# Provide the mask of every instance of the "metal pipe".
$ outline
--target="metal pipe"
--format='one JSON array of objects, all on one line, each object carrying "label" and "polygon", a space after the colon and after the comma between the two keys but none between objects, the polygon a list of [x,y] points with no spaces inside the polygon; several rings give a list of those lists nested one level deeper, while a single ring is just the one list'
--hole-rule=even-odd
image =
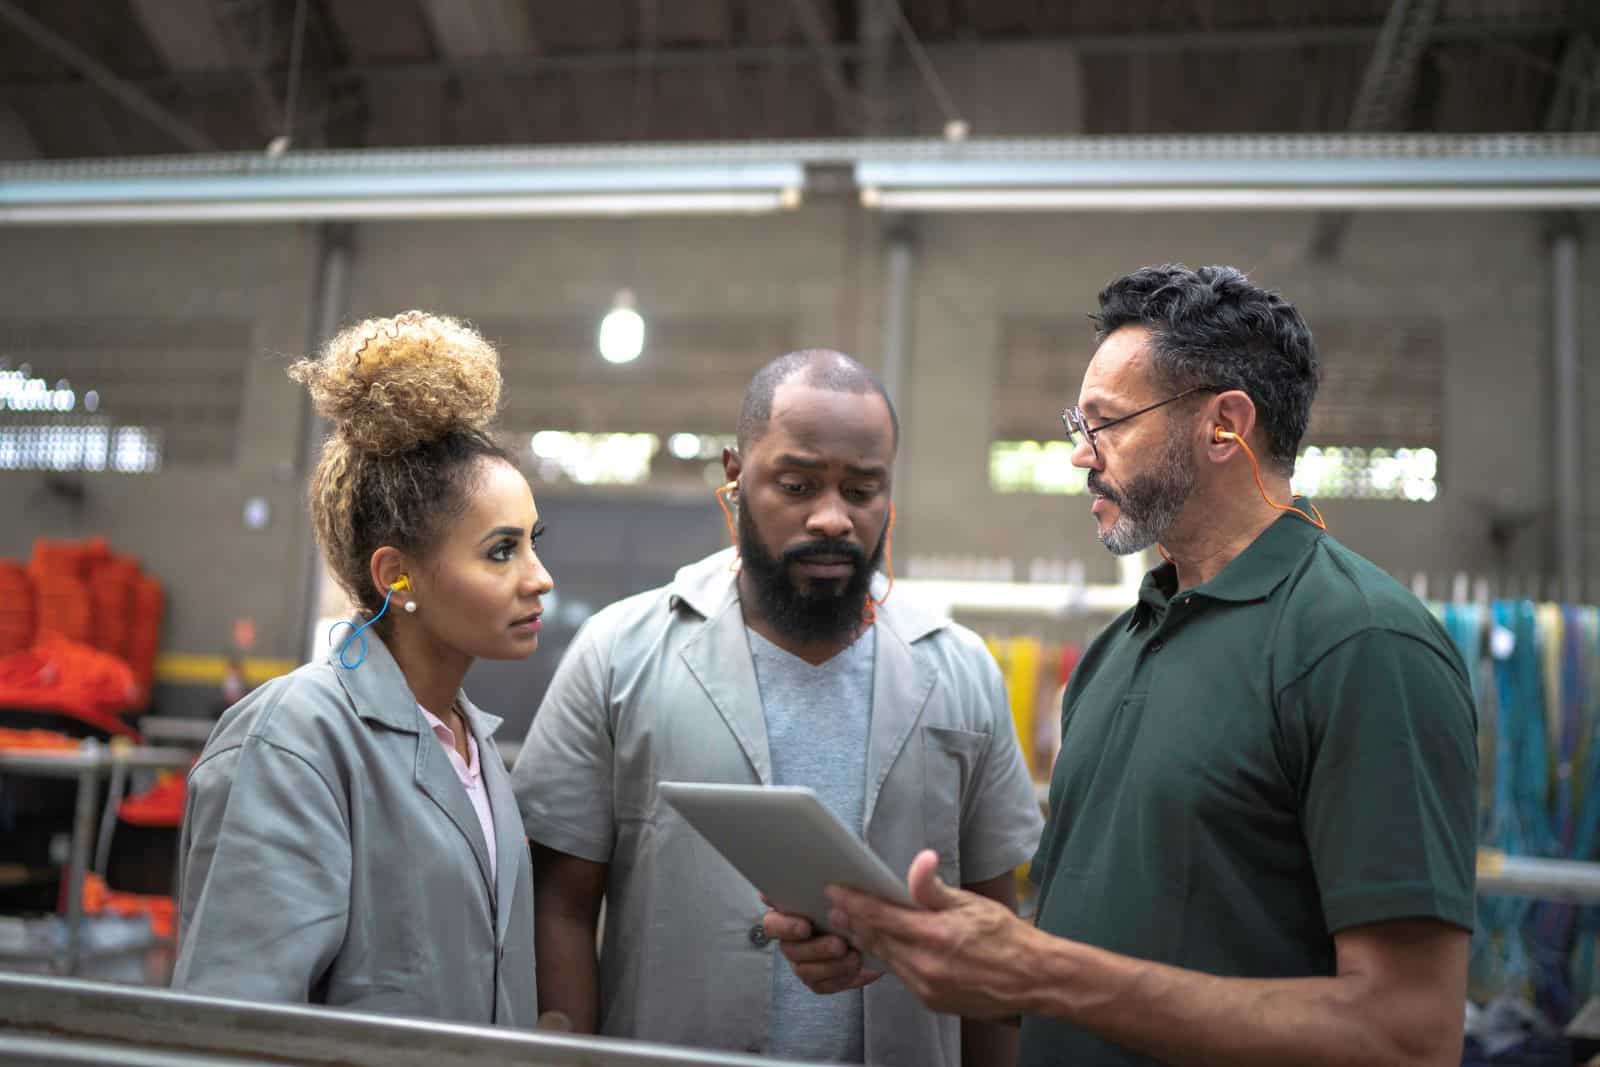
[{"label": "metal pipe", "polygon": [[43,1041],[71,1046],[119,1046],[132,1053],[161,1051],[173,1055],[175,1063],[197,1062],[189,1057],[215,1057],[228,1064],[299,1064],[308,1067],[787,1067],[799,1067],[790,1061],[644,1042],[578,1036],[349,1012],[298,1005],[267,1005],[124,986],[0,973],[0,1063],[6,1063],[16,1043]]},{"label": "metal pipe", "polygon": [[1477,892],[1481,894],[1525,896],[1543,900],[1565,900],[1589,904],[1600,902],[1600,864],[1565,860],[1539,859],[1506,855],[1493,850],[1480,850],[1477,871]]},{"label": "metal pipe", "polygon": [[111,766],[110,779],[100,821],[95,850],[93,869],[95,873],[103,877],[107,874],[111,847],[121,802],[126,794],[128,767],[124,761],[114,761]]},{"label": "metal pipe", "polygon": [[1583,552],[1582,523],[1584,493],[1580,467],[1582,444],[1579,314],[1579,263],[1580,241],[1576,220],[1569,220],[1552,235],[1550,246],[1552,308],[1555,498],[1557,525],[1558,571],[1561,597],[1571,604],[1582,601]]},{"label": "metal pipe", "polygon": [[[65,971],[69,976],[77,973],[81,956],[84,883],[89,863],[90,842],[94,832],[94,814],[96,787],[99,775],[96,769],[86,763],[78,775],[71,843],[67,873],[67,927],[65,933]],[[90,753],[98,756],[98,743],[87,740],[82,748]]]},{"label": "metal pipe", "polygon": [[[307,342],[307,352],[315,353],[334,336],[347,312],[353,251],[353,228],[348,224],[325,224],[318,229],[318,260]],[[320,615],[323,563],[315,537],[307,523],[304,529],[305,544],[303,552],[304,582],[304,635],[307,661],[315,661],[323,650],[316,645],[316,628]],[[304,431],[297,469],[307,476],[314,467],[329,426],[315,411],[308,394],[302,398],[302,424]]]},{"label": "metal pipe", "polygon": [[898,224],[888,233],[886,245],[886,268],[884,302],[882,377],[885,388],[900,414],[903,434],[907,399],[905,392],[911,321],[911,294],[915,252],[914,239],[905,224]]}]

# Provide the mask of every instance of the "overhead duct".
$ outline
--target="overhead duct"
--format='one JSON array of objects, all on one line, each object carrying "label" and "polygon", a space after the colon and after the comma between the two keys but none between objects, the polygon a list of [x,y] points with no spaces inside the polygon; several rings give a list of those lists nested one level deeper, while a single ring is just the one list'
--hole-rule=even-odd
[{"label": "overhead duct", "polygon": [[196,221],[312,221],[399,218],[761,213],[795,207],[803,194],[806,166],[852,166],[865,206],[896,211],[1102,210],[1278,210],[1583,209],[1600,207],[1600,134],[1438,135],[1399,134],[1244,137],[1089,137],[1030,139],[805,141],[575,148],[302,152],[277,158],[240,154],[121,160],[26,162],[0,167],[0,225]]}]

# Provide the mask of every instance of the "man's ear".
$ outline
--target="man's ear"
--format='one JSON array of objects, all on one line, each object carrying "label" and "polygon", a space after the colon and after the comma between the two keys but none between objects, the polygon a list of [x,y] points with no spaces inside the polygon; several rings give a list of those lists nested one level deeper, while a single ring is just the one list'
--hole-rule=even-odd
[{"label": "man's ear", "polygon": [[1245,440],[1255,431],[1257,422],[1255,405],[1248,395],[1241,390],[1228,390],[1217,395],[1212,402],[1211,422],[1205,443],[1220,455],[1232,455],[1235,438]]}]

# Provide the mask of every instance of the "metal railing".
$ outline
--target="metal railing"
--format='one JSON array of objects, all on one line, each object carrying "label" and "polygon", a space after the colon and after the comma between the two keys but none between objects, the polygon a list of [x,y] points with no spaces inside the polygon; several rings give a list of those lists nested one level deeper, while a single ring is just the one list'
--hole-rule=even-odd
[{"label": "metal railing", "polygon": [[649,1043],[378,1016],[298,1006],[260,1004],[67,979],[0,974],[0,1065],[183,1067],[235,1067],[294,1064],[303,1067],[667,1067],[783,1067],[786,1061]]},{"label": "metal railing", "polygon": [[89,740],[71,751],[0,750],[0,775],[7,774],[71,779],[77,782],[70,852],[66,875],[66,940],[59,966],[68,974],[76,973],[82,958],[83,890],[85,877],[91,866],[91,850],[95,837],[95,809],[99,782],[108,776],[111,780],[100,822],[100,838],[108,842],[130,770],[180,770],[192,764],[197,751],[184,748],[137,746],[115,741],[108,745]]}]

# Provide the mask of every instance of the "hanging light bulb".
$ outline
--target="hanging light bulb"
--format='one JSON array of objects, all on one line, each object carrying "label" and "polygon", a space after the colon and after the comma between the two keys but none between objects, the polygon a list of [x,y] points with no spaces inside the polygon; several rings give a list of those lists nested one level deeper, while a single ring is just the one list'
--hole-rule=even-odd
[{"label": "hanging light bulb", "polygon": [[598,343],[601,356],[609,362],[619,364],[633,361],[641,354],[644,341],[645,327],[644,321],[634,308],[634,298],[631,290],[623,289],[618,291],[611,309],[603,318],[599,328]]}]

